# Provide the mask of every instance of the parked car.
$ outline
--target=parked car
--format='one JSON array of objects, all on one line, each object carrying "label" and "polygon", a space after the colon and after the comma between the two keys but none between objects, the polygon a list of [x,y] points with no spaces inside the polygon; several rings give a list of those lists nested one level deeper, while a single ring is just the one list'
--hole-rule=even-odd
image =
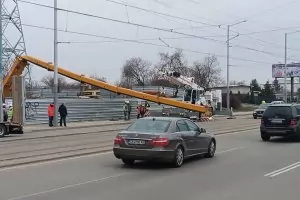
[{"label": "parked car", "polygon": [[214,157],[216,149],[216,140],[213,134],[207,133],[205,129],[200,127],[191,120],[182,118],[164,117],[148,117],[146,118],[138,119],[125,130],[119,133],[114,140],[114,145],[113,150],[115,157],[122,160],[124,164],[129,165],[134,164],[135,160],[145,160],[152,161],[159,160],[172,163],[176,167],[182,167],[184,160],[190,157],[200,155],[210,158]]},{"label": "parked car", "polygon": [[261,133],[261,137],[263,141],[269,141],[272,136],[279,136],[300,135],[300,104],[275,104],[269,106],[264,113],[261,120],[260,131]]},{"label": "parked car", "polygon": [[262,116],[264,112],[270,104],[266,104],[268,103],[264,104],[261,104],[258,108],[253,111],[253,118],[256,119],[259,117],[263,117]]},{"label": "parked car", "polygon": [[272,101],[271,104],[284,104],[286,102],[282,101]]}]

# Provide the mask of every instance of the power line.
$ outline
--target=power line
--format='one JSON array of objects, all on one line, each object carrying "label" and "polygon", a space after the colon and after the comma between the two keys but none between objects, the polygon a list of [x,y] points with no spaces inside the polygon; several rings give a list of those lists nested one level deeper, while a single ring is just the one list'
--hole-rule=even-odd
[{"label": "power line", "polygon": [[299,25],[298,27],[287,27],[272,29],[260,31],[257,31],[245,33],[244,33],[239,34],[243,36],[246,35],[251,35],[265,33],[274,32],[287,30],[300,29]]},{"label": "power line", "polygon": [[[109,18],[91,14],[75,11],[61,8],[57,8],[57,10],[66,12],[79,15],[95,18],[99,19],[106,20],[118,23],[130,25],[145,28],[155,30],[172,33],[180,35],[189,36],[201,39],[215,42],[220,43],[220,41],[213,39],[200,36],[192,34],[189,34],[181,32],[176,31],[172,29],[168,29],[151,26],[125,21]],[[54,8],[55,7],[42,4],[21,0],[18,1],[22,2],[38,6],[54,9]],[[221,43],[224,43],[222,40]]]},{"label": "power line", "polygon": [[[124,21],[110,18],[100,16],[71,10],[59,8],[57,8],[58,10],[70,13],[86,16],[101,19],[111,21],[124,24],[132,25],[145,28],[156,30],[173,33],[175,34],[187,36],[195,38],[200,38],[198,39],[206,40],[218,43],[225,44],[225,42],[223,41],[205,37],[197,35],[189,34],[176,31],[175,31],[172,29],[166,29],[140,24],[129,22]],[[276,57],[280,57],[270,52],[262,51],[247,47],[245,47],[238,45],[234,45],[238,48],[247,49],[245,50],[250,50],[275,56]],[[53,8],[54,7],[46,5],[22,0],[19,0],[22,2],[31,4],[35,5],[49,8]]]},{"label": "power line", "polygon": [[[299,1],[297,0],[291,0],[293,1],[285,2],[284,2],[278,5],[276,5],[270,8],[260,11],[257,12],[246,16],[247,17],[240,17],[230,14],[226,12],[213,9],[216,12],[221,12],[231,17],[233,17],[237,19],[238,21],[242,20],[246,20],[251,23],[260,24],[264,26],[267,26],[275,28],[279,28],[281,27],[271,26],[268,24],[262,23],[259,21],[254,21],[249,19],[250,17],[259,15],[259,14],[268,12],[278,8],[278,7],[282,6],[286,4],[290,4]],[[191,2],[195,4],[201,5],[201,3],[197,1],[193,0],[188,0]],[[210,9],[212,9],[211,7]]]},{"label": "power line", "polygon": [[266,13],[274,10],[278,8],[282,9],[282,6],[287,4],[291,4],[296,2],[299,0],[293,0],[286,2],[286,1],[280,4],[276,5],[272,7],[270,7],[264,10],[260,11],[257,12],[249,15],[243,18],[248,19],[250,17],[256,16],[255,17],[261,14],[265,14]]},{"label": "power line", "polygon": [[158,14],[161,15],[177,19],[190,22],[196,23],[209,26],[215,27],[219,27],[225,24],[211,24],[203,22],[190,19],[186,18],[180,17],[173,15],[165,13],[159,12],[152,10],[139,7],[131,5],[126,3],[120,2],[113,0],[104,0],[115,4],[116,4],[129,7],[140,10],[150,13]]},{"label": "power line", "polygon": [[[259,41],[263,43],[267,44],[273,47],[284,48],[284,45],[281,45],[271,42],[259,39],[260,38],[255,38],[255,37],[248,35],[244,35],[247,37],[254,40]],[[286,48],[293,51],[300,51],[300,49],[294,48]]]},{"label": "power line", "polygon": [[[226,55],[221,55],[204,52],[199,51],[195,50],[188,49],[172,46],[169,45],[169,46],[152,43],[139,41],[138,40],[134,40],[121,38],[106,36],[99,35],[86,33],[74,31],[58,29],[59,32],[71,33],[72,34],[87,36],[102,38],[115,40],[120,41],[136,43],[141,44],[154,46],[167,48],[174,49],[180,49],[184,51],[194,53],[206,55],[215,55],[219,57],[226,57]],[[264,64],[269,64],[267,65],[273,64],[263,61],[252,60],[236,57],[231,57],[231,59],[236,60],[238,60],[248,62]],[[36,28],[48,30],[53,30],[53,28],[46,27],[34,25],[27,24],[23,24],[23,26],[31,27]],[[63,42],[66,43],[70,43],[68,42]]]}]

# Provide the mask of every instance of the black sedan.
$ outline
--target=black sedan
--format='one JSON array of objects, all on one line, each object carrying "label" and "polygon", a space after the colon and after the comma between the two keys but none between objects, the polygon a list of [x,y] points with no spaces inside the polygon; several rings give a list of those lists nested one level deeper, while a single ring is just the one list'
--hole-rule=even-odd
[{"label": "black sedan", "polygon": [[256,119],[259,117],[262,117],[264,112],[268,107],[270,104],[261,104],[258,108],[254,110],[253,114],[253,118]]},{"label": "black sedan", "polygon": [[172,163],[176,167],[181,167],[185,159],[194,156],[203,155],[208,158],[212,158],[214,156],[216,149],[216,140],[213,134],[207,133],[205,129],[199,127],[192,121],[188,119],[167,117],[148,117],[146,118],[138,119],[125,130],[119,133],[114,140],[114,145],[113,150],[115,157],[122,160],[125,165],[132,165],[137,160],[145,160],[152,161],[159,160]]}]

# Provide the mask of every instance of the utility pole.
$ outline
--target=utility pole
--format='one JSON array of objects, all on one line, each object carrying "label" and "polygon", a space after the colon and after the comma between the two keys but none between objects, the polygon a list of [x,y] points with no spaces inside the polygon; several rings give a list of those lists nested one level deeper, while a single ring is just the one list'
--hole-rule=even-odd
[{"label": "utility pole", "polygon": [[58,86],[58,49],[58,39],[57,22],[57,0],[54,0],[54,124],[53,122],[54,127],[57,127],[58,123]]},{"label": "utility pole", "polygon": [[233,26],[237,25],[238,24],[246,22],[248,20],[245,20],[238,22],[234,24],[228,25],[227,26],[227,42],[226,40],[227,46],[227,110],[230,111],[230,88],[229,84],[230,80],[229,75],[230,75],[229,71],[230,72],[229,66],[230,68],[230,40],[231,40],[239,36],[239,34],[238,34],[235,36],[231,38],[229,38],[230,36],[230,27]]},{"label": "utility pole", "polygon": [[1,0],[0,1],[0,33],[0,122],[2,122],[4,121],[3,108],[3,74],[4,72],[2,60],[3,50],[3,42],[2,44],[3,34],[2,24],[3,16],[2,9],[3,5],[3,1]]},{"label": "utility pole", "polygon": [[228,25],[227,28],[227,102],[226,100],[227,104],[227,109],[229,112],[230,108],[230,90],[229,83],[230,85],[229,81],[230,83],[229,76],[229,55],[230,51],[229,53],[230,46],[229,42],[230,38],[229,40],[230,29],[230,25]]},{"label": "utility pole", "polygon": [[284,95],[285,99],[284,97],[286,104],[287,102],[287,33],[285,33],[285,53],[284,64],[285,62],[284,71]]}]

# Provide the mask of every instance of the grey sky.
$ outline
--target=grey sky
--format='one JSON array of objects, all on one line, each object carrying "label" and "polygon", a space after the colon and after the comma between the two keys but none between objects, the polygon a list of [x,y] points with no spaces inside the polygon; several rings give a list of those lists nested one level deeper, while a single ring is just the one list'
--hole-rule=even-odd
[{"label": "grey sky", "polygon": [[[240,36],[231,41],[232,45],[231,52],[231,75],[230,79],[238,81],[243,80],[249,81],[253,78],[257,78],[261,83],[271,78],[271,63],[284,62],[284,32],[300,30],[300,21],[296,14],[300,5],[300,1],[282,0],[208,0],[122,0],[128,4],[174,15],[213,25],[223,24],[231,24],[244,19],[249,20],[242,24],[232,27],[232,36],[239,32]],[[158,62],[158,53],[172,51],[174,49],[126,42],[110,42],[100,43],[100,41],[110,41],[110,39],[82,36],[59,32],[59,42],[78,42],[59,45],[59,65],[76,72],[87,74],[95,73],[105,77],[112,83],[119,79],[121,67],[127,58],[139,56],[154,63]],[[219,27],[213,26],[207,27],[198,23],[193,23],[145,12],[131,8],[127,8],[130,22],[176,30],[180,32],[202,36],[215,36],[210,38],[224,42],[215,42],[196,38],[164,39],[169,45],[199,52],[209,53],[226,56],[226,25]],[[59,12],[59,28],[65,30],[83,32],[91,34],[137,40],[148,38],[157,39],[147,41],[155,44],[164,45],[158,38],[185,37],[180,35],[102,20],[63,12]],[[121,20],[128,21],[127,14],[125,7],[102,0],[58,0],[59,7]],[[24,26],[24,31],[28,54],[49,61],[53,61],[53,31],[45,30]],[[53,10],[30,5],[20,2],[19,6],[23,24],[53,27]],[[300,61],[300,33],[288,36],[288,47],[297,49],[288,51],[288,56],[294,61]],[[184,52],[189,64],[196,60],[202,60],[206,55],[200,53]],[[34,67],[33,72],[33,78],[38,79],[50,72]],[[225,79],[226,72],[226,57],[219,57],[220,66],[223,70],[222,74]],[[242,34],[289,27],[296,27],[291,29],[246,35]],[[30,0],[34,2],[53,5],[53,0]],[[233,58],[239,58],[264,62],[266,64],[238,60]],[[269,55],[261,51],[272,53],[276,55]],[[243,46],[239,49],[236,45]],[[255,50],[245,49],[250,48]]]}]

